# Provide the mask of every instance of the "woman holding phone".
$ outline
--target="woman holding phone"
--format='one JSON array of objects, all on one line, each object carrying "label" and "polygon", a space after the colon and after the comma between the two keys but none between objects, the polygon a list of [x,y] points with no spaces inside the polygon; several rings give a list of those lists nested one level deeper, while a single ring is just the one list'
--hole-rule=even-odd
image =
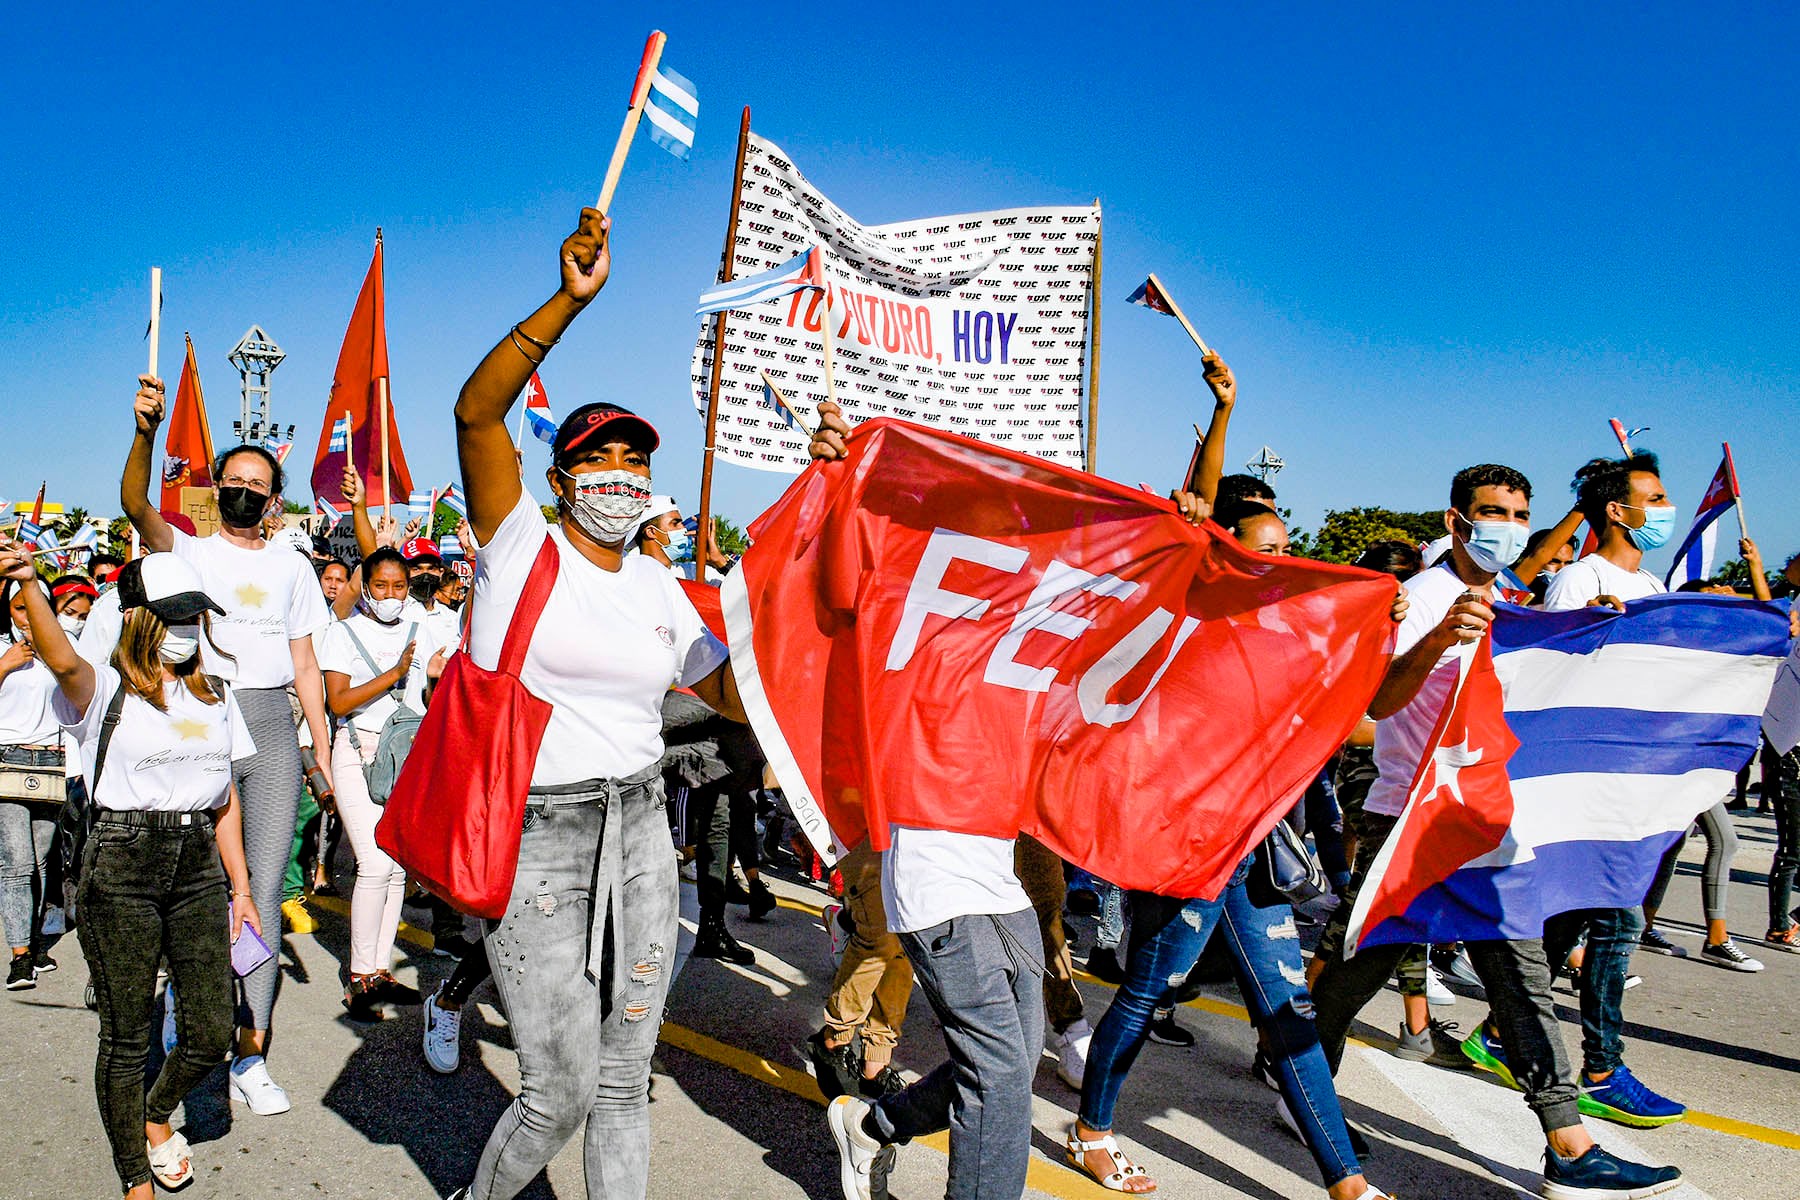
[{"label": "woman holding phone", "polygon": [[[170,1189],[186,1184],[194,1173],[188,1142],[168,1124],[174,1108],[226,1055],[232,1032],[232,945],[245,925],[260,935],[260,915],[251,899],[232,764],[256,751],[232,693],[200,670],[199,649],[217,606],[204,592],[196,569],[169,553],[152,554],[128,564],[118,577],[124,628],[109,662],[95,666],[78,655],[37,578],[27,548],[8,542],[0,546],[0,573],[21,596],[37,659],[56,680],[55,714],[77,746],[95,811],[80,878],[80,938],[95,985],[100,1020],[95,1091],[126,1200],[151,1200],[154,1178]],[[160,961],[166,958],[176,993],[177,1038],[146,1098],[144,1080],[152,1030],[151,1005]]]}]

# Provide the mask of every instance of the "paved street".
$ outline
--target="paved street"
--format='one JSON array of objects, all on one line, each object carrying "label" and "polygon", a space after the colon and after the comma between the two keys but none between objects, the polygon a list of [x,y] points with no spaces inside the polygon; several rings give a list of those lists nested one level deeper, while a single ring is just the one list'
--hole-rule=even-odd
[{"label": "paved street", "polygon": [[[324,911],[317,936],[288,936],[272,1070],[296,1102],[291,1114],[263,1120],[227,1103],[222,1071],[191,1098],[184,1116],[199,1176],[188,1197],[357,1197],[430,1200],[467,1181],[494,1117],[518,1078],[504,1021],[485,990],[464,1029],[464,1067],[454,1078],[434,1076],[421,1060],[417,1011],[362,1028],[340,1019],[338,975],[347,951],[344,919]],[[652,1196],[678,1200],[702,1196],[834,1200],[836,1157],[797,1045],[816,1025],[832,962],[817,910],[829,898],[815,888],[776,881],[785,903],[765,924],[751,924],[734,908],[732,926],[759,954],[752,969],[690,961],[671,1001],[653,1084]],[[1698,962],[1640,954],[1633,965],[1645,982],[1627,995],[1628,1060],[1642,1079],[1695,1109],[1689,1122],[1646,1132],[1592,1123],[1603,1143],[1624,1154],[1682,1165],[1691,1184],[1675,1195],[1725,1200],[1794,1196],[1800,1163],[1800,1048],[1794,1009],[1800,959],[1744,943],[1769,969],[1744,977]],[[1254,1040],[1229,983],[1183,1009],[1180,1020],[1199,1037],[1191,1051],[1148,1045],[1121,1101],[1119,1134],[1170,1197],[1272,1199],[1323,1195],[1307,1153],[1274,1119],[1272,1095],[1247,1074]],[[1484,1076],[1408,1064],[1389,1055],[1400,1002],[1391,991],[1370,1008],[1339,1080],[1348,1115],[1373,1135],[1372,1181],[1411,1200],[1535,1195],[1541,1139],[1521,1099]],[[81,1003],[86,971],[72,937],[54,951],[64,967],[30,991],[0,997],[0,1083],[12,1129],[0,1193],[9,1200],[117,1196],[92,1092],[95,1017]],[[1037,1081],[1032,1196],[1099,1197],[1102,1190],[1062,1165],[1061,1141],[1076,1104],[1046,1058]],[[1765,926],[1763,876],[1773,844],[1768,819],[1743,815],[1731,897],[1733,930],[1754,939]],[[1697,956],[1701,941],[1697,867],[1704,843],[1690,839],[1662,927]],[[941,1196],[946,1162],[939,1139],[902,1150],[892,1186],[898,1200]],[[916,991],[900,1065],[928,1070],[943,1054],[928,1007]],[[579,1138],[528,1197],[583,1197]],[[411,944],[399,974],[428,990],[450,969]],[[1466,996],[1437,1015],[1470,1029],[1484,1007]],[[1091,1021],[1103,1012],[1110,989],[1092,980],[1083,984]],[[1580,1045],[1572,995],[1559,992],[1570,1050]]]}]

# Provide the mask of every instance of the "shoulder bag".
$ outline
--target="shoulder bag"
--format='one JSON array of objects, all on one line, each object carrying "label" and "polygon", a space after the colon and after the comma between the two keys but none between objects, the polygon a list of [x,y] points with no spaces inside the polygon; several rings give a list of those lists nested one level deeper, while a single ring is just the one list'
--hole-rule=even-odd
[{"label": "shoulder bag", "polygon": [[[377,806],[383,806],[388,802],[421,725],[423,716],[408,707],[401,699],[406,683],[404,676],[391,690],[396,706],[382,725],[372,757],[362,767],[369,796]],[[344,630],[375,678],[382,673],[372,656],[347,623]],[[353,713],[345,721],[350,743],[360,757],[364,751]],[[413,643],[419,626],[415,621],[409,629],[405,643]]]}]

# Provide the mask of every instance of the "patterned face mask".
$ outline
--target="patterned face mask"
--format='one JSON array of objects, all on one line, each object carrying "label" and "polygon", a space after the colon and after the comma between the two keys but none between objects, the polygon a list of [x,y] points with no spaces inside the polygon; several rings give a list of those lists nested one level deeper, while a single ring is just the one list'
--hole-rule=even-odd
[{"label": "patterned face mask", "polygon": [[572,482],[575,494],[573,499],[566,502],[574,521],[587,535],[603,545],[619,547],[647,508],[651,497],[651,482],[648,476],[624,469],[606,470],[575,475],[559,468],[559,472]]}]

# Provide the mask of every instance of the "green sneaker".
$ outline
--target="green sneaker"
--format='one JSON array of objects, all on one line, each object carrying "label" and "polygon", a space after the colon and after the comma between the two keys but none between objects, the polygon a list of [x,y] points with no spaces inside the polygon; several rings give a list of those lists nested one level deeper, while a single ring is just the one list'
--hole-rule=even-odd
[{"label": "green sneaker", "polygon": [[1489,1035],[1487,1025],[1484,1021],[1461,1044],[1462,1054],[1479,1069],[1488,1071],[1496,1075],[1504,1085],[1514,1090],[1522,1090],[1510,1070],[1505,1057],[1505,1051],[1498,1038]]}]

